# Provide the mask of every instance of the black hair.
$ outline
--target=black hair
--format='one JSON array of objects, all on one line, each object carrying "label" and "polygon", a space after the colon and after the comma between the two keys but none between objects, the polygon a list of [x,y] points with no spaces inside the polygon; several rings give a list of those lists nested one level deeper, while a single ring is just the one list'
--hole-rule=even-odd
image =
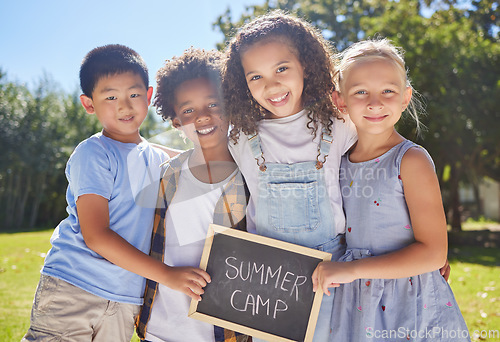
[{"label": "black hair", "polygon": [[123,45],[114,44],[107,45],[95,48],[88,53],[84,58],[81,64],[80,71],[80,84],[83,94],[91,98],[96,85],[99,80],[104,77],[129,72],[137,73],[142,79],[146,88],[148,88],[149,84],[148,68],[140,55],[135,51]]}]

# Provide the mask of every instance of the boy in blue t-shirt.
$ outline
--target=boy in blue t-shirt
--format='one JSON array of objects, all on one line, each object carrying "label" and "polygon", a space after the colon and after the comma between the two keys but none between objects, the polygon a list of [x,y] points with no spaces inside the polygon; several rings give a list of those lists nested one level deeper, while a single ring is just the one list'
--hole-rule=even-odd
[{"label": "boy in blue t-shirt", "polygon": [[52,249],[47,254],[33,304],[30,328],[22,341],[131,341],[135,318],[143,301],[145,277],[178,289],[188,283],[194,293],[201,293],[207,279],[193,267],[181,277],[165,264],[149,256],[154,213],[162,163],[169,159],[168,154],[154,148],[140,136],[139,129],[146,116],[152,95],[147,68],[142,58],[134,51],[122,45],[107,45],[91,50],[83,60],[80,71],[81,101],[88,114],[96,114],[104,130],[79,143],[67,163],[66,174],[69,183],[66,196],[68,217],[59,224],[51,238]]}]

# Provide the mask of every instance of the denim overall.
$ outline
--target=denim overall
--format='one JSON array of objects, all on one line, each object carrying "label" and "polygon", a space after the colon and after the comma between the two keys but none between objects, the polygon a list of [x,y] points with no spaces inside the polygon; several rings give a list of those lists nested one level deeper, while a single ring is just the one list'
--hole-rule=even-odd
[{"label": "denim overall", "polygon": [[[257,201],[255,222],[257,234],[331,253],[332,259],[336,261],[345,251],[345,241],[344,234],[336,235],[332,208],[328,194],[323,165],[328,155],[333,138],[323,131],[318,150],[317,160],[290,164],[266,163],[261,146],[260,137],[256,134],[248,138],[251,150],[259,168],[259,196]],[[333,302],[333,293],[329,296],[323,296],[321,307],[314,336],[314,342],[329,342],[331,318]]]}]

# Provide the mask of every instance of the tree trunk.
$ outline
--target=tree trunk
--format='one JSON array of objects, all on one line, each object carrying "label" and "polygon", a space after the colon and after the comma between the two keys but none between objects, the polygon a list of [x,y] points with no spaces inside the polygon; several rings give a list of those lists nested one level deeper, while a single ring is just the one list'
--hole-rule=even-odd
[{"label": "tree trunk", "polygon": [[14,177],[13,172],[8,172],[7,174],[6,172],[7,180],[7,184],[5,194],[5,199],[4,216],[5,214],[4,220],[5,228],[7,231],[11,227],[13,220],[12,214],[13,210],[14,202],[15,204],[14,197],[13,189]]},{"label": "tree trunk", "polygon": [[450,186],[451,222],[451,231],[462,231],[461,220],[461,208],[459,194],[459,181],[460,177],[459,172],[456,165],[451,167],[450,180]]},{"label": "tree trunk", "polygon": [[19,217],[17,214],[19,205],[21,201],[20,197],[21,195],[21,183],[22,173],[15,169],[12,174],[12,185],[10,199],[10,207],[8,212],[6,212],[7,218],[7,229],[16,228],[20,227]]},{"label": "tree trunk", "polygon": [[38,214],[39,207],[45,190],[46,188],[46,179],[47,173],[45,172],[40,174],[39,173],[39,177],[37,177],[36,183],[34,187],[35,187],[35,191],[34,202],[32,206],[32,209],[29,222],[29,229],[34,228]]},{"label": "tree trunk", "polygon": [[471,182],[473,190],[475,202],[477,207],[477,212],[474,218],[477,219],[484,215],[484,207],[482,199],[480,197],[479,183],[475,180]]},{"label": "tree trunk", "polygon": [[31,191],[31,180],[32,176],[28,174],[26,177],[26,182],[21,181],[24,179],[23,174],[19,177],[20,179],[18,189],[18,193],[20,198],[16,212],[15,226],[20,227],[25,224],[26,220],[25,219],[25,214],[26,204]]}]

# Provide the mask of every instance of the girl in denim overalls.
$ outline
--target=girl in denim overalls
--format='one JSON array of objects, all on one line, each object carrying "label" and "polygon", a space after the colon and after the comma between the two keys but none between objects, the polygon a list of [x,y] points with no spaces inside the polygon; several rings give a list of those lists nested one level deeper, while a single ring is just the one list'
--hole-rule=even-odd
[{"label": "girl in denim overalls", "polygon": [[[232,123],[230,150],[246,181],[251,194],[247,212],[247,231],[331,253],[335,261],[345,252],[345,220],[343,212],[339,184],[339,172],[340,158],[356,140],[355,130],[349,119],[341,118],[332,101],[334,86],[332,79],[333,70],[331,50],[321,33],[304,21],[278,11],[257,18],[240,29],[227,48],[228,57],[224,74],[225,109]],[[330,326],[333,298],[325,296],[322,303],[313,341],[326,342],[331,338]]]}]

